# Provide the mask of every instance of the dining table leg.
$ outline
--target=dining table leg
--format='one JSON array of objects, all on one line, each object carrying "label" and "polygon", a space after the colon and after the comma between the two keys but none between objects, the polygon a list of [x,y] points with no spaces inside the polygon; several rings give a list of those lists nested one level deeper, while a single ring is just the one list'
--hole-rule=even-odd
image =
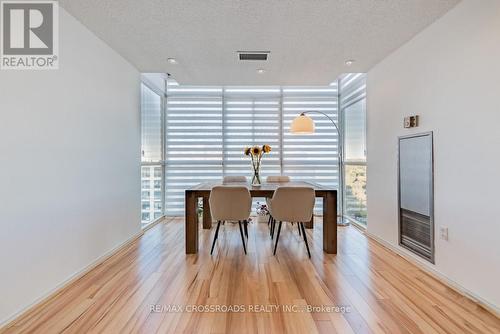
[{"label": "dining table leg", "polygon": [[204,196],[203,197],[203,229],[211,229],[212,225],[212,220],[209,202],[209,197],[210,196],[206,195]]},{"label": "dining table leg", "polygon": [[307,229],[312,229],[314,226],[314,215],[310,218],[312,219],[308,222],[304,223],[304,227]]},{"label": "dining table leg", "polygon": [[331,254],[337,254],[337,191],[328,191],[323,198],[323,248],[324,252]]},{"label": "dining table leg", "polygon": [[195,192],[189,191],[185,191],[185,227],[186,249],[186,254],[194,254],[198,252],[198,234],[199,224],[198,220],[197,207],[198,198]]}]

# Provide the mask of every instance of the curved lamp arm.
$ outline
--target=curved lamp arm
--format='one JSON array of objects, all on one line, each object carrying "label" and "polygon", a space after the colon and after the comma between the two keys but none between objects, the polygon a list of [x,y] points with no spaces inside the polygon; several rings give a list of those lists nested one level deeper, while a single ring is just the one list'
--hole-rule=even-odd
[{"label": "curved lamp arm", "polygon": [[320,114],[328,118],[334,126],[337,132],[339,140],[338,151],[338,156],[339,180],[340,202],[339,208],[340,210],[340,218],[341,222],[340,225],[348,225],[348,223],[344,223],[344,197],[343,164],[343,152],[342,135],[335,121],[329,116],[325,113],[319,111],[313,110],[309,110],[302,113],[299,115],[304,116],[309,113],[315,113]]},{"label": "curved lamp arm", "polygon": [[[335,128],[339,137],[339,142],[343,141],[342,140],[342,135],[340,132],[339,128],[333,119],[329,116],[323,112],[315,110],[307,110],[309,111],[304,111],[299,115],[303,116],[306,114],[314,113],[323,115],[324,116],[330,120]],[[342,154],[343,148],[341,144],[339,146],[339,155],[342,160]]]},{"label": "curved lamp arm", "polygon": [[337,125],[334,120],[325,113],[319,111],[311,110],[310,111],[306,111],[301,113],[300,115],[303,116],[306,114],[311,113],[316,113],[321,114],[328,118],[331,121],[335,128],[338,134],[340,140],[341,135],[340,131]]}]

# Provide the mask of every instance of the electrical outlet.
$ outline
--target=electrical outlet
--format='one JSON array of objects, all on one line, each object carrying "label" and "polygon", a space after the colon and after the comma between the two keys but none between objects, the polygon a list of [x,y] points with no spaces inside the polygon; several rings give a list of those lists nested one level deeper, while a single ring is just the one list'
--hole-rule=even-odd
[{"label": "electrical outlet", "polygon": [[440,230],[440,239],[448,241],[448,227],[441,227]]}]

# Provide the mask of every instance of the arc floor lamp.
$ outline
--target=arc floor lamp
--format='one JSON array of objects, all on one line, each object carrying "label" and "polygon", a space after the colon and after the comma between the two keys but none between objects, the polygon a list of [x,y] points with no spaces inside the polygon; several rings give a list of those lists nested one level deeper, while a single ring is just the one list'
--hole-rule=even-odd
[{"label": "arc floor lamp", "polygon": [[339,147],[338,151],[339,189],[339,211],[337,225],[349,225],[349,221],[346,219],[344,219],[344,204],[343,169],[343,153],[342,136],[340,131],[337,125],[330,116],[324,113],[319,111],[312,110],[303,112],[292,121],[290,129],[291,133],[296,134],[313,134],[315,130],[314,120],[305,114],[314,113],[321,114],[329,119],[337,132],[338,136]]}]

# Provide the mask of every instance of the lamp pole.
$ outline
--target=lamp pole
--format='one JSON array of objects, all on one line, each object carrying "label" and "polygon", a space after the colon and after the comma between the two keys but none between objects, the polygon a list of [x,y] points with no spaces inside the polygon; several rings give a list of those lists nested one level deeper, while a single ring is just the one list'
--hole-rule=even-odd
[{"label": "lamp pole", "polygon": [[300,115],[303,116],[306,114],[313,113],[321,114],[331,121],[338,135],[338,160],[339,180],[338,185],[339,183],[339,198],[340,198],[339,202],[340,222],[336,223],[339,225],[349,225],[349,221],[344,221],[344,187],[343,182],[344,184],[343,175],[343,138],[341,133],[337,125],[334,120],[325,113],[318,111],[313,110],[309,110],[301,113]]}]

